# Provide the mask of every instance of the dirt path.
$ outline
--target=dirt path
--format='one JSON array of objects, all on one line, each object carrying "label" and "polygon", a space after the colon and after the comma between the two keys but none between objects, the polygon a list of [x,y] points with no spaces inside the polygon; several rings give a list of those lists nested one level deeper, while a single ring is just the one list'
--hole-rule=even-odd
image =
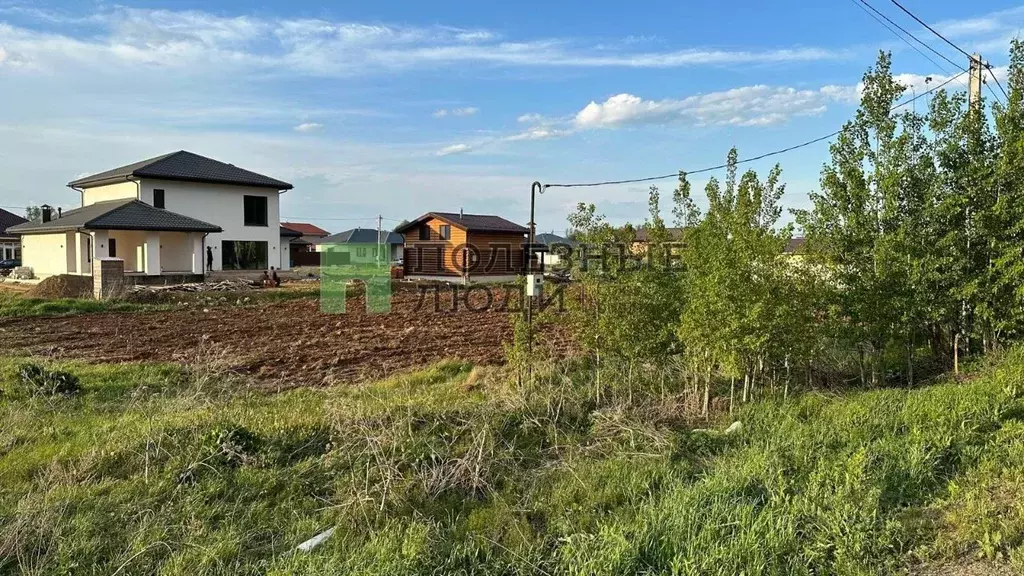
[{"label": "dirt path", "polygon": [[[488,311],[450,310],[450,296],[442,294],[440,310],[435,311],[431,295],[417,311],[418,294],[409,290],[393,296],[391,314],[366,314],[362,296],[350,298],[346,314],[322,314],[317,299],[303,299],[271,304],[241,307],[226,305],[210,308],[188,308],[167,312],[88,314],[64,317],[0,320],[0,336],[6,350],[55,355],[105,362],[136,361],[165,361],[196,362],[199,355],[222,358],[238,369],[284,386],[318,385],[373,379],[423,366],[444,359],[462,359],[485,365],[503,362],[503,343],[511,337],[510,313],[499,309],[500,297]],[[564,335],[553,338],[564,349]]]}]

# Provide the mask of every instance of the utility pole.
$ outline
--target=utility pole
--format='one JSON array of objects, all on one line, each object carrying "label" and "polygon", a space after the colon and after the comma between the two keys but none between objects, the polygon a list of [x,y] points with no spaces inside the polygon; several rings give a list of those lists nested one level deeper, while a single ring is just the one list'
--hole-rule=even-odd
[{"label": "utility pole", "polygon": [[[377,222],[377,252],[376,259],[378,267],[380,267],[383,260],[382,243],[381,237],[382,229],[382,215],[378,215]],[[390,264],[390,253],[389,255],[389,259],[388,263]]]},{"label": "utility pole", "polygon": [[969,106],[973,108],[981,106],[981,95],[983,80],[983,72],[984,66],[980,54],[975,53],[970,57],[969,70]]}]

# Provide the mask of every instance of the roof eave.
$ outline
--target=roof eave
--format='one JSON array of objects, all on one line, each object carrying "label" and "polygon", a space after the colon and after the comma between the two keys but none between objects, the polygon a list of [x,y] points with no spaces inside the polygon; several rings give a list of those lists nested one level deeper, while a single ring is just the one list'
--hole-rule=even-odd
[{"label": "roof eave", "polygon": [[144,173],[133,173],[132,176],[139,178],[146,178],[156,180],[174,181],[200,183],[227,185],[247,187],[272,189],[280,191],[285,190],[291,190],[295,187],[289,183],[281,181],[276,184],[266,183],[245,183],[236,181],[209,179],[210,178],[175,177],[152,175],[148,175]]},{"label": "roof eave", "polygon": [[67,184],[68,187],[77,188],[90,188],[129,181],[135,176],[132,174],[124,174],[126,175],[113,176],[97,179],[89,178],[73,181]]}]

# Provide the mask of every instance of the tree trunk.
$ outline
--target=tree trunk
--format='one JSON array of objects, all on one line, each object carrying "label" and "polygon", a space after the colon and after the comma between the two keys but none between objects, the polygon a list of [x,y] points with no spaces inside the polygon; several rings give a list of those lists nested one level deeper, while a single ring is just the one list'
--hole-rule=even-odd
[{"label": "tree trunk", "polygon": [[734,410],[735,386],[736,377],[733,375],[730,380],[730,390],[729,411],[730,415],[733,414]]},{"label": "tree trunk", "polygon": [[702,413],[705,418],[709,418],[710,398],[711,368],[710,364],[706,369],[704,385],[704,389],[702,405]]},{"label": "tree trunk", "polygon": [[907,377],[908,387],[914,387],[914,369],[913,365],[914,357],[914,344],[912,336],[907,345],[907,353],[906,357],[907,363]]},{"label": "tree trunk", "polygon": [[862,344],[859,351],[859,361],[860,379],[861,385],[863,388],[866,384],[865,363],[866,363],[865,350]]},{"label": "tree trunk", "polygon": [[744,375],[744,379],[742,395],[742,403],[748,403],[750,396],[750,376],[749,371],[745,370]]},{"label": "tree trunk", "polygon": [[957,332],[953,340],[953,368],[955,376],[960,374],[959,367],[959,356],[960,332]]}]

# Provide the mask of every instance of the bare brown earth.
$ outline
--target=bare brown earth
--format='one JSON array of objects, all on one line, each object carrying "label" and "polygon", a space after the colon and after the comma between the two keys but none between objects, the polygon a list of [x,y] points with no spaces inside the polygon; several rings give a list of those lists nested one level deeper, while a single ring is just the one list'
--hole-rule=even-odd
[{"label": "bare brown earth", "polygon": [[[319,299],[309,298],[245,306],[226,304],[210,307],[184,307],[171,311],[131,313],[100,313],[58,317],[37,317],[0,320],[0,339],[8,352],[25,352],[101,362],[170,361],[197,364],[215,360],[269,383],[285,387],[362,381],[422,367],[444,359],[459,359],[481,364],[497,364],[504,361],[503,345],[511,336],[510,311],[500,309],[505,298],[496,290],[493,305],[481,312],[467,310],[464,301],[453,311],[450,293],[441,292],[436,310],[431,294],[416,309],[420,298],[415,290],[402,290],[393,296],[391,313],[368,315],[362,295],[349,297],[345,314],[321,313]],[[568,350],[568,336],[553,332],[548,338],[559,350]],[[487,300],[478,292],[469,301],[476,308],[483,308]]]}]

